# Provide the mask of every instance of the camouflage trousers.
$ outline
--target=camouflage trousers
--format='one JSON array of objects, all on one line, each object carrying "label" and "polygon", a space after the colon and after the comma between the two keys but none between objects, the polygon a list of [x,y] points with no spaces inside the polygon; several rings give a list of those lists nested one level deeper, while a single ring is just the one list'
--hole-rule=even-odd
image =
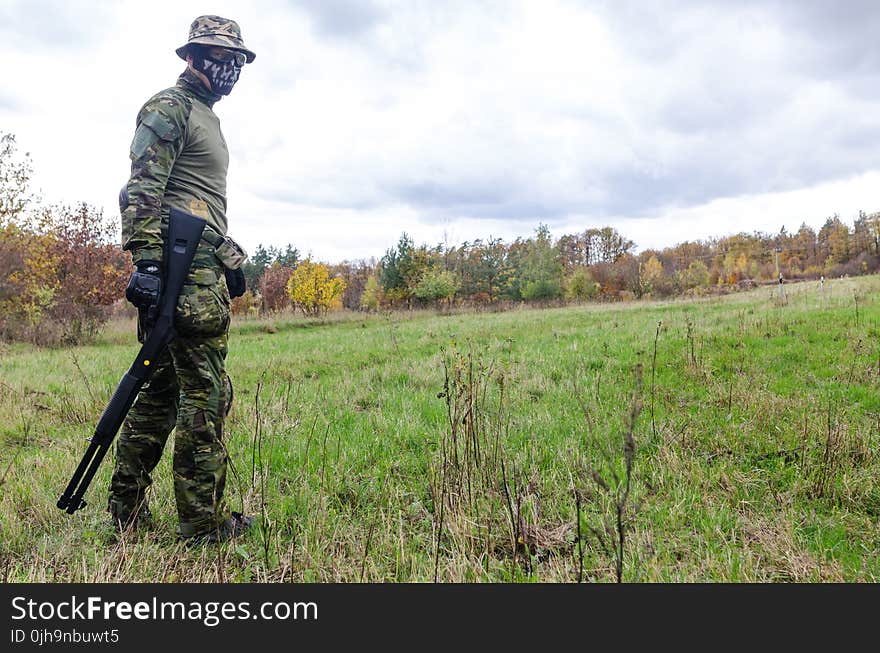
[{"label": "camouflage trousers", "polygon": [[187,537],[211,532],[231,516],[224,497],[228,459],[223,439],[223,426],[231,391],[225,369],[228,338],[230,298],[222,272],[215,273],[210,267],[194,268],[181,293],[175,317],[175,337],[158,360],[152,376],[141,390],[123,425],[116,449],[116,462],[111,480],[108,508],[113,518],[125,524],[137,516],[149,513],[146,491],[152,483],[151,474],[159,461],[170,433],[175,430],[173,464],[173,477],[180,536]]}]

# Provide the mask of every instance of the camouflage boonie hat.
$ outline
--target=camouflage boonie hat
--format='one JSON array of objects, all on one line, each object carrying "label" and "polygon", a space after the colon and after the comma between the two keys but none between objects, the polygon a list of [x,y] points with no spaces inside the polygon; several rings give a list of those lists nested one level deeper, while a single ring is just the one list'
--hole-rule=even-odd
[{"label": "camouflage boonie hat", "polygon": [[245,54],[247,63],[251,63],[255,58],[255,53],[245,47],[241,37],[241,31],[237,22],[229,19],[214,15],[204,15],[195,19],[190,26],[188,42],[175,50],[180,58],[185,60],[187,47],[194,44],[226,48],[238,50]]}]

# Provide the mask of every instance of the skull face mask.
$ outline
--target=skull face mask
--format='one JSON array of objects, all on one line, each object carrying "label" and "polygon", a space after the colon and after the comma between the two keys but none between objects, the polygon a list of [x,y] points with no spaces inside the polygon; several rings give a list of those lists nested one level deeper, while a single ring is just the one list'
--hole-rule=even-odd
[{"label": "skull face mask", "polygon": [[207,48],[193,49],[193,57],[192,64],[194,69],[204,74],[211,84],[212,91],[220,95],[228,95],[237,81],[246,59],[243,53],[232,50],[222,50],[223,54],[218,58],[217,53],[219,49],[214,48],[213,57],[211,49]]}]

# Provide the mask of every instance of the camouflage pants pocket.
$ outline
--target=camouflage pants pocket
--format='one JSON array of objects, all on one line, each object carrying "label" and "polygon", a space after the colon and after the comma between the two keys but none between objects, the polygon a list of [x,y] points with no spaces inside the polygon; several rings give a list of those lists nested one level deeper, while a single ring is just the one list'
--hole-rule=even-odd
[{"label": "camouflage pants pocket", "polygon": [[210,285],[194,284],[185,285],[180,295],[175,316],[175,327],[179,335],[187,336],[210,337],[222,335],[228,330],[230,319],[230,301],[224,284],[216,283]]}]

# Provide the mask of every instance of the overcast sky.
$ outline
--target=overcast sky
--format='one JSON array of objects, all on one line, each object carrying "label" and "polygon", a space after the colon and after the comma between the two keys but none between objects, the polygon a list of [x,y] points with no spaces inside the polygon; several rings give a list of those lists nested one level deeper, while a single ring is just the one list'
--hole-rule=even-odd
[{"label": "overcast sky", "polygon": [[380,256],[406,231],[418,242],[456,244],[477,238],[530,236],[544,222],[555,236],[610,224],[643,249],[744,231],[796,230],[803,221],[817,229],[834,212],[850,224],[859,211],[880,211],[880,4],[874,0],[709,1],[619,0],[261,0],[242,2],[0,0],[0,131],[15,133],[21,150],[31,152],[35,185],[47,202],[89,202],[117,216],[116,196],[129,175],[128,152],[139,107],[154,93],[173,84],[185,65],[175,54],[196,15],[212,13],[238,20],[246,43],[257,55],[229,96],[215,105],[231,155],[228,183],[228,229],[251,253],[257,244],[295,247],[327,263]]}]

